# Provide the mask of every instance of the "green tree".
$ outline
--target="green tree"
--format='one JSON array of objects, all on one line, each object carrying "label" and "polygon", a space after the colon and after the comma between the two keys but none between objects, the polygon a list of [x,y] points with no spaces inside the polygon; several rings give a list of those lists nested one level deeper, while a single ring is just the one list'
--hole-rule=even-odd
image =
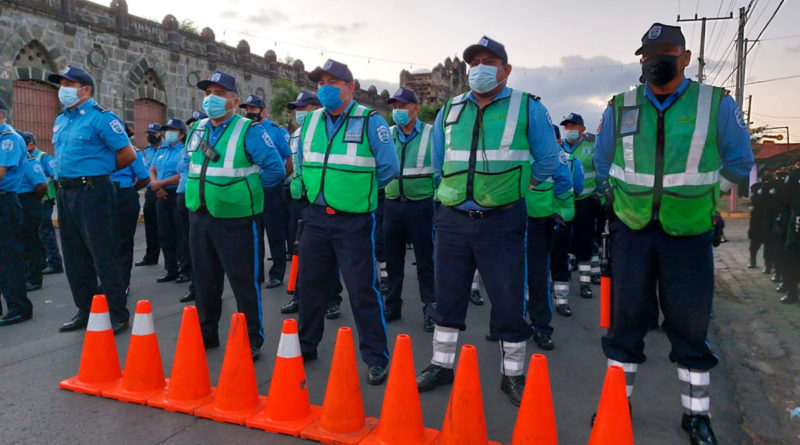
[{"label": "green tree", "polygon": [[193,21],[188,19],[185,19],[179,23],[179,25],[178,29],[181,31],[189,33],[195,35],[199,35],[199,32],[195,25]]},{"label": "green tree", "polygon": [[269,108],[270,118],[275,122],[286,126],[291,131],[294,125],[290,118],[291,116],[287,108],[288,104],[296,99],[299,89],[291,79],[283,78],[279,78],[272,81],[271,85],[273,96],[269,104]]},{"label": "green tree", "polygon": [[421,121],[431,124],[433,124],[436,118],[438,111],[442,104],[436,103],[432,105],[421,105],[420,111],[418,117]]}]

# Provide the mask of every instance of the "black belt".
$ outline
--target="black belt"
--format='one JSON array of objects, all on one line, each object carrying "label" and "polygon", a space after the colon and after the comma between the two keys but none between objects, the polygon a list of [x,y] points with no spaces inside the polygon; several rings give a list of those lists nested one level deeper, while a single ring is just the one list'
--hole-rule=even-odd
[{"label": "black belt", "polygon": [[508,210],[515,206],[517,204],[516,202],[501,207],[484,210],[464,210],[453,207],[450,207],[451,210],[467,215],[471,219],[483,219],[500,212]]},{"label": "black belt", "polygon": [[16,194],[15,192],[11,191],[4,190],[0,190],[0,196],[5,195],[11,195]]},{"label": "black belt", "polygon": [[60,179],[56,180],[57,187],[65,189],[70,188],[85,186],[92,186],[96,183],[102,183],[110,181],[110,175],[99,175],[97,176],[83,176],[75,178],[70,178]]}]

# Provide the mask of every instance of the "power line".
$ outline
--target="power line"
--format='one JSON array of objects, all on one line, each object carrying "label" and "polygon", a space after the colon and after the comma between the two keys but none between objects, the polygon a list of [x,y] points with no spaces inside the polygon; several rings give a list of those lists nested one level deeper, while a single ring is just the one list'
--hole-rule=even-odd
[{"label": "power line", "polygon": [[796,78],[800,78],[800,74],[794,74],[796,75],[792,75],[781,77],[768,79],[756,81],[745,83],[745,85],[750,85],[767,83],[772,82],[792,79]]},{"label": "power line", "polygon": [[793,116],[777,115],[773,115],[763,114],[754,112],[751,114],[758,116],[767,118],[780,119],[800,119],[800,116]]},{"label": "power line", "polygon": [[[755,39],[751,40],[753,42],[758,42],[760,38],[763,34],[772,21],[783,4],[784,4],[785,0],[781,0],[774,12],[761,31]],[[733,70],[721,83],[725,83],[741,65],[742,61],[740,61]],[[752,45],[751,47],[745,49],[744,57],[742,59],[744,60],[749,53],[753,49]]]}]

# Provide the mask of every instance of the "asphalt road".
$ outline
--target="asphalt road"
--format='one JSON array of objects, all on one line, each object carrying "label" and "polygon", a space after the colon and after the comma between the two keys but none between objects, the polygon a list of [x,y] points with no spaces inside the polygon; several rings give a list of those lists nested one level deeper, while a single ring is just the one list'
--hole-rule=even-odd
[{"label": "asphalt road", "polygon": [[[34,304],[34,319],[21,325],[0,328],[0,443],[63,443],[122,444],[249,443],[300,444],[302,440],[157,409],[59,390],[58,381],[77,374],[84,333],[57,333],[59,324],[71,318],[75,312],[65,274],[46,276],[44,288],[29,295]],[[556,349],[547,353],[559,440],[563,444],[587,443],[590,432],[589,420],[597,405],[605,372],[605,359],[600,348],[599,299],[585,300],[576,295],[577,273],[570,300],[574,313],[573,318],[554,317]],[[669,343],[663,331],[652,331],[646,338],[648,361],[640,367],[632,400],[634,436],[637,444],[688,444],[688,437],[679,426],[681,411],[677,372],[668,359]],[[468,330],[460,335],[460,344],[469,343],[477,346],[489,439],[510,443],[517,410],[499,389],[499,346],[485,341],[490,305],[469,307]],[[129,307],[132,313],[137,299],[151,299],[165,371],[170,371],[183,305],[176,300],[186,291],[186,285],[154,282],[163,272],[162,266],[134,267]],[[726,357],[722,357],[719,365],[712,373],[712,413],[714,429],[721,444],[748,443],[741,427],[741,415],[734,394]],[[408,333],[412,339],[417,372],[426,366],[431,356],[431,335],[422,331],[422,320],[412,251],[407,257],[404,320],[389,324],[390,349],[397,334]],[[255,364],[260,393],[266,396],[283,318],[278,307],[288,299],[284,288],[263,290],[263,306],[266,337],[261,360]],[[325,337],[319,349],[320,359],[306,366],[311,403],[321,406],[337,327],[354,325],[346,298],[341,319],[327,322]],[[420,395],[426,427],[441,428],[449,395],[449,386]],[[366,367],[359,361],[366,415],[379,417],[385,386],[366,385]],[[220,332],[223,344],[236,303],[226,286]],[[216,384],[224,353],[224,347],[207,352],[212,384]],[[124,364],[130,331],[116,337],[120,360]],[[138,226],[135,259],[142,258],[144,247],[144,227]],[[527,355],[541,351],[530,342]],[[709,338],[712,348],[719,339]]]}]

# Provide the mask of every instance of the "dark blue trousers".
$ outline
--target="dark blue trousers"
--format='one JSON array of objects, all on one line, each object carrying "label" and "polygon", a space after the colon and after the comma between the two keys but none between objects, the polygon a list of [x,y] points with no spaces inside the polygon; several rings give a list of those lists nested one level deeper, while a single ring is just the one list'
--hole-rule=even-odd
[{"label": "dark blue trousers", "polygon": [[37,285],[41,285],[43,281],[41,255],[41,244],[38,235],[38,230],[41,223],[41,199],[33,192],[19,194],[18,197],[23,209],[23,224],[21,234],[21,242],[23,247],[26,267],[26,276],[29,283]]},{"label": "dark blue trousers", "polygon": [[402,306],[402,291],[403,285],[406,248],[407,243],[413,244],[416,262],[420,296],[423,303],[423,312],[427,313],[427,306],[435,302],[434,289],[433,234],[433,198],[416,201],[406,201],[386,199],[383,204],[383,223],[385,239],[388,280],[388,291],[385,302],[386,306],[399,314]]},{"label": "dark blue trousers", "polygon": [[387,330],[383,312],[382,298],[377,287],[377,273],[374,248],[375,221],[373,214],[327,214],[325,208],[311,205],[303,213],[304,224],[300,245],[300,262],[299,277],[302,296],[299,300],[299,334],[301,349],[304,353],[314,353],[324,333],[324,317],[331,291],[330,286],[337,278],[337,264],[340,269],[347,288],[359,338],[359,344],[362,360],[369,366],[386,366],[389,361],[387,346]]},{"label": "dark blue trousers", "polygon": [[437,325],[464,330],[471,284],[475,268],[479,270],[491,304],[490,325],[490,335],[503,341],[512,342],[526,341],[532,335],[532,329],[525,319],[525,278],[527,214],[525,204],[522,200],[508,209],[496,211],[482,218],[473,218],[448,206],[441,206],[434,217],[435,239],[435,282],[436,308],[434,319]]},{"label": "dark blue trousers", "polygon": [[643,340],[651,320],[658,315],[659,304],[664,317],[664,329],[672,344],[670,360],[690,369],[707,370],[715,366],[718,360],[709,348],[707,337],[714,287],[714,276],[711,232],[694,236],[677,237],[666,234],[656,221],[641,230],[634,231],[618,220],[612,223],[612,278],[613,296],[611,328],[602,339],[602,347],[607,357],[623,363],[643,363],[646,359]]},{"label": "dark blue trousers", "polygon": [[597,221],[601,210],[596,200],[591,198],[586,198],[579,200],[575,200],[575,217],[572,222],[573,230],[572,246],[571,251],[576,257],[577,261],[584,262],[590,261],[593,252],[594,244],[593,246],[597,225]]},{"label": "dark blue trousers", "polygon": [[[193,278],[190,250],[189,245],[189,211],[186,207],[184,193],[178,193],[176,198],[177,226],[178,231],[177,235],[178,241],[178,258],[179,272]],[[194,292],[194,284],[192,280],[190,284],[190,291]]]},{"label": "dark blue trousers", "polygon": [[94,181],[93,185],[61,189],[57,191],[58,218],[66,273],[78,312],[79,317],[88,318],[93,296],[99,293],[98,278],[107,297],[112,324],[130,320],[117,253],[117,229],[116,191],[110,180]]},{"label": "dark blue trousers", "polygon": [[144,206],[142,210],[143,214],[145,228],[146,244],[146,252],[143,260],[147,262],[157,262],[159,258],[161,248],[159,242],[157,211],[157,198],[154,192],[148,187],[145,192],[145,199]]},{"label": "dark blue trousers", "polygon": [[550,271],[553,281],[560,282],[569,282],[571,277],[568,261],[568,252],[570,244],[574,237],[573,233],[575,228],[573,222],[569,222],[554,238],[550,247],[549,253],[550,257]]},{"label": "dark blue trousers", "polygon": [[203,339],[208,340],[218,339],[218,325],[222,311],[222,296],[226,274],[237,303],[237,311],[245,314],[251,348],[260,348],[264,339],[260,286],[258,279],[259,271],[263,264],[263,258],[259,253],[259,246],[261,226],[261,214],[246,218],[215,218],[206,211],[201,210],[189,213],[190,225],[190,245],[196,290],[196,301]]},{"label": "dark blue trousers", "polygon": [[157,199],[158,234],[160,246],[164,256],[164,263],[167,275],[178,275],[178,218],[176,201],[177,197],[176,188],[166,189],[167,194],[166,199]]},{"label": "dark blue trousers", "polygon": [[272,265],[269,270],[268,275],[270,279],[277,279],[283,281],[286,269],[286,258],[287,254],[286,250],[288,209],[282,184],[274,187],[264,187],[264,202],[263,223],[266,233],[272,260]]},{"label": "dark blue trousers", "polygon": [[131,270],[133,265],[133,253],[135,232],[138,224],[138,219],[140,207],[138,192],[132,187],[118,189],[116,194],[118,227],[117,232],[118,239],[117,246],[117,256],[121,271],[123,284],[127,290],[130,285]]},{"label": "dark blue trousers", "polygon": [[379,189],[377,195],[377,206],[374,212],[376,225],[375,228],[375,257],[378,262],[386,262],[386,247],[383,221],[384,215],[385,189]]},{"label": "dark blue trousers", "polygon": [[42,246],[42,261],[44,265],[59,270],[63,270],[63,261],[60,253],[57,239],[52,221],[53,210],[55,206],[55,199],[51,199],[42,202],[42,222],[39,229],[39,236]]},{"label": "dark blue trousers", "polygon": [[553,329],[550,324],[553,313],[552,301],[550,293],[550,276],[549,233],[548,228],[549,218],[529,218],[527,228],[527,256],[528,312],[533,326],[536,331],[552,335]]},{"label": "dark blue trousers", "polygon": [[8,315],[28,315],[32,313],[32,303],[27,297],[24,253],[20,241],[23,219],[22,207],[15,193],[0,192],[0,292],[7,302]]},{"label": "dark blue trousers", "polygon": [[[309,205],[306,200],[300,200],[290,199],[288,203],[289,214],[288,235],[288,239],[293,247],[298,228],[298,220],[302,219],[302,213]],[[343,290],[338,271],[335,277],[328,287],[329,291],[328,305],[341,304],[342,300],[341,294]],[[293,298],[299,299],[301,293],[299,276]]]}]

